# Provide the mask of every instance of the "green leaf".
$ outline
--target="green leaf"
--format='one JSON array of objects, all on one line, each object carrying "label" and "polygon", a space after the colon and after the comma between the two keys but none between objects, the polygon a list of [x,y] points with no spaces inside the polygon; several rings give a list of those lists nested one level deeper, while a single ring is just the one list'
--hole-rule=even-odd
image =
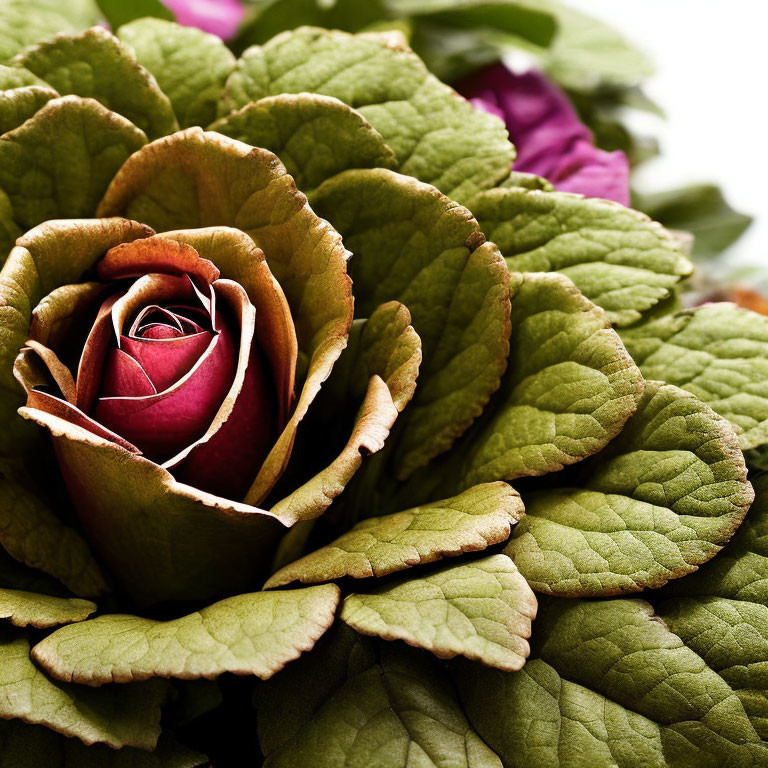
[{"label": "green leaf", "polygon": [[160,731],[160,708],[166,696],[167,684],[163,681],[153,681],[124,688],[107,687],[98,689],[58,683],[51,680],[33,664],[29,656],[30,646],[26,638],[0,634],[0,718],[17,718],[31,724],[41,724],[67,736],[79,738],[85,744],[103,743],[115,748],[130,746],[151,750],[155,747]]},{"label": "green leaf", "polygon": [[755,500],[744,522],[723,552],[691,576],[674,584],[673,594],[685,597],[663,602],[659,607],[660,613],[675,631],[730,683],[740,698],[756,729],[764,739],[768,737],[768,681],[765,671],[768,654],[765,632],[768,601],[768,474],[761,474],[754,479]]},{"label": "green leaf", "polygon": [[60,93],[94,98],[110,110],[122,115],[153,139],[177,130],[178,126],[168,97],[160,90],[154,77],[138,63],[131,50],[103,28],[95,27],[77,36],[58,36],[50,41],[41,43],[19,55],[14,61],[44,80]]},{"label": "green leaf", "polygon": [[394,168],[396,163],[394,155],[381,136],[361,114],[334,98],[312,94],[303,93],[294,95],[286,94],[262,99],[212,124],[210,129],[257,147],[268,149],[279,156],[301,190],[308,194],[329,178],[349,168]]},{"label": "green leaf", "polygon": [[[0,137],[0,186],[12,204],[14,222],[25,231],[47,220],[93,216],[98,203],[115,174],[128,157],[146,143],[146,135],[123,117],[109,111],[96,101],[72,96],[51,100],[31,118],[18,128]],[[3,243],[5,249],[12,243]]]},{"label": "green leaf", "polygon": [[216,106],[228,77],[235,66],[235,59],[220,38],[189,27],[183,27],[172,22],[148,18],[142,18],[120,27],[117,32],[119,39],[134,49],[138,61],[154,75],[162,91],[170,100],[181,128],[197,125],[206,126],[216,118]]},{"label": "green leaf", "polygon": [[523,507],[518,493],[504,483],[491,483],[474,487],[452,498],[381,517],[368,518],[328,545],[283,568],[272,576],[265,586],[269,588],[283,586],[295,581],[314,583],[348,577],[356,578],[379,577],[416,565],[430,563],[440,559],[482,550],[507,539],[511,528],[523,516]]},{"label": "green leaf", "polygon": [[618,599],[603,601],[577,601],[555,600],[543,603],[536,624],[537,649],[522,671],[508,674],[468,664],[459,665],[456,672],[464,708],[474,727],[510,768],[546,768],[575,765],[665,768],[706,768],[766,765],[766,752],[735,693],[728,684],[654,614],[650,605],[640,600]]},{"label": "green leaf", "polygon": [[768,607],[751,602],[713,597],[691,597],[662,602],[658,611],[669,627],[735,690],[754,726],[762,738],[768,738]]},{"label": "green leaf", "polygon": [[477,191],[490,187],[507,175],[514,156],[514,150],[506,137],[506,130],[499,119],[474,108],[451,89],[436,79],[402,41],[386,35],[352,35],[315,28],[303,28],[277,36],[262,47],[254,47],[245,52],[228,82],[219,111],[224,114],[265,97],[285,93],[313,92],[337,98],[359,111],[373,126],[395,152],[401,172],[432,184],[461,202]]},{"label": "green leaf", "polygon": [[478,28],[519,36],[538,46],[546,47],[550,45],[557,30],[556,20],[550,12],[537,8],[534,3],[516,2],[509,0],[385,0],[386,5],[390,11],[398,14],[419,17],[426,17],[430,22],[440,26],[454,27],[465,31]]},{"label": "green leaf", "polygon": [[738,212],[730,206],[719,187],[713,184],[697,184],[680,188],[647,194],[633,193],[633,205],[669,228],[694,234],[693,257],[706,259],[715,257],[740,238],[752,222],[752,216]]},{"label": "green leaf", "polygon": [[0,619],[9,619],[14,626],[20,627],[31,626],[37,628],[46,628],[68,623],[83,621],[98,608],[95,604],[83,599],[54,597],[46,595],[10,589],[0,588]]},{"label": "green leaf", "polygon": [[744,521],[726,548],[715,558],[692,575],[672,585],[674,594],[688,596],[713,596],[756,603],[768,608],[768,474],[763,473],[753,479],[755,499]]},{"label": "green leaf", "polygon": [[247,503],[260,503],[285,468],[298,426],[345,345],[352,318],[351,284],[345,268],[348,255],[337,232],[326,222],[317,217],[273,153],[246,145],[215,133],[191,129],[156,142],[134,155],[116,176],[97,212],[101,216],[123,215],[149,224],[159,231],[212,226],[232,226],[247,234],[266,256],[269,268],[284,292],[290,306],[298,340],[300,362],[307,372],[301,394],[283,433],[275,445],[246,498]]},{"label": "green leaf", "polygon": [[544,178],[533,174],[512,170],[506,178],[497,185],[498,188],[523,188],[523,189],[546,192],[554,192],[555,189],[551,182]]},{"label": "green leaf", "polygon": [[0,65],[0,90],[9,90],[31,86],[48,87],[45,82],[24,68],[16,65],[10,66]]},{"label": "green leaf", "polygon": [[515,530],[506,551],[535,590],[562,596],[602,596],[659,587],[671,579],[687,575],[716,554],[731,537],[745,516],[753,497],[742,455],[729,425],[695,397],[671,386],[649,381],[635,414],[626,424],[619,436],[602,452],[580,466],[578,475],[564,481],[566,485],[525,494],[526,515]]},{"label": "green leaf", "polygon": [[264,43],[283,31],[307,25],[329,29],[340,29],[356,32],[373,24],[382,18],[385,14],[384,4],[387,0],[366,0],[365,4],[356,0],[335,0],[331,3],[317,0],[270,0],[266,2],[260,2],[257,7],[251,9],[248,19],[236,38],[236,49],[240,50],[251,45]]},{"label": "green leaf", "polygon": [[491,190],[480,194],[468,203],[488,238],[497,243],[512,271],[557,271],[568,276],[587,297],[606,311],[611,322],[621,326],[635,322],[659,302],[669,297],[681,279],[692,272],[692,265],[668,232],[642,214],[615,203],[564,193],[509,188]]},{"label": "green leaf", "polygon": [[[103,18],[96,0],[27,0],[26,5],[28,12],[45,13],[52,11],[61,14],[78,28],[82,29],[103,23]],[[69,30],[61,29],[57,33],[65,33]],[[39,39],[34,41],[39,42]]]},{"label": "green leaf", "polygon": [[149,17],[171,21],[175,20],[174,13],[159,0],[133,0],[129,3],[125,3],[124,0],[96,0],[99,6],[111,28],[115,30],[123,25],[138,19]]},{"label": "green leaf", "polygon": [[157,677],[176,677],[184,679],[213,678],[226,672],[269,678],[305,651],[309,650],[333,621],[339,598],[339,589],[334,585],[321,585],[297,590],[252,593],[228,598],[187,616],[167,621],[157,621],[129,615],[105,615],[83,623],[80,629],[73,624],[56,631],[34,646],[32,657],[57,679],[91,685],[100,685],[108,682],[127,683]]},{"label": "green leaf", "polygon": [[28,725],[18,720],[0,721],[0,768],[50,768],[53,764],[59,768],[194,768],[208,764],[207,758],[175,744],[161,737],[156,750],[152,752],[125,747],[117,750],[101,745],[85,746],[76,740],[63,737],[44,727]]},{"label": "green leaf", "polygon": [[[421,358],[421,344],[418,336],[410,324],[411,318],[407,309],[396,301],[379,306],[365,323],[357,351],[357,360],[348,363],[353,369],[349,383],[352,390],[356,384],[363,389],[356,399],[362,401],[357,413],[351,434],[337,456],[322,470],[271,507],[271,512],[288,525],[317,517],[325,511],[351,480],[362,464],[364,458],[382,450],[396,419],[413,397]],[[338,407],[332,411],[338,415]]]},{"label": "green leaf", "polygon": [[419,577],[408,574],[375,588],[367,593],[352,593],[345,598],[341,614],[342,620],[359,632],[389,640],[401,639],[410,644],[430,651],[442,659],[461,655],[507,671],[521,669],[529,653],[528,639],[531,633],[531,622],[536,614],[536,600],[530,588],[511,560],[503,555],[494,555],[463,564],[448,564]]},{"label": "green leaf", "polygon": [[403,647],[357,640],[347,634],[335,633],[326,643],[266,684],[259,692],[259,737],[266,755],[265,768],[333,768],[337,766],[375,766],[379,768],[418,768],[501,768],[501,763],[470,727],[449,684],[434,661]]},{"label": "green leaf", "polygon": [[486,242],[470,213],[429,186],[387,170],[347,171],[322,185],[313,198],[313,207],[334,225],[355,255],[349,266],[355,289],[355,308],[358,316],[367,316],[381,303],[395,299],[409,308],[415,330],[421,338],[424,356],[416,396],[403,416],[402,438],[397,450],[397,473],[403,478],[445,450],[467,429],[497,388],[508,351],[509,326],[507,288],[508,275],[496,247]]},{"label": "green leaf", "polygon": [[50,100],[58,97],[58,93],[52,89],[41,86],[25,86],[8,90],[0,91],[0,135],[13,130],[21,125],[40,110]]},{"label": "green leaf", "polygon": [[663,317],[623,333],[624,342],[646,377],[663,380],[686,389],[708,404],[718,413],[729,420],[739,436],[739,444],[744,451],[768,443],[768,317],[732,305],[723,303],[702,306]]},{"label": "green leaf", "polygon": [[11,557],[4,548],[0,546],[0,587],[59,597],[67,597],[71,594],[61,583],[39,570],[28,567]]},{"label": "green leaf", "polygon": [[0,544],[15,559],[40,570],[59,580],[76,594],[88,597],[98,596],[108,589],[101,570],[85,540],[79,532],[62,522],[56,512],[41,496],[29,478],[25,478],[17,465],[0,459]]},{"label": "green leaf", "polygon": [[512,324],[511,350],[508,368],[501,385],[483,418],[457,449],[456,456],[447,460],[462,465],[450,475],[462,487],[494,480],[511,480],[517,477],[544,474],[577,462],[601,450],[617,434],[634,411],[643,384],[640,374],[601,310],[586,299],[567,278],[554,274],[513,275]]},{"label": "green leaf", "polygon": [[546,50],[539,53],[549,75],[566,88],[590,91],[601,85],[610,86],[634,86],[653,73],[653,65],[648,55],[628,41],[613,27],[556,0],[533,0],[530,4],[540,12],[548,12],[555,16],[558,30],[552,45]]},{"label": "green leaf", "polygon": [[61,32],[72,33],[77,31],[77,21],[68,19],[66,15],[61,13],[61,4],[56,8],[35,0],[4,0],[0,5],[0,62],[6,62],[23,49],[42,39]]},{"label": "green leaf", "polygon": [[4,263],[9,247],[24,233],[14,220],[11,203],[4,191],[0,188],[0,263]]}]

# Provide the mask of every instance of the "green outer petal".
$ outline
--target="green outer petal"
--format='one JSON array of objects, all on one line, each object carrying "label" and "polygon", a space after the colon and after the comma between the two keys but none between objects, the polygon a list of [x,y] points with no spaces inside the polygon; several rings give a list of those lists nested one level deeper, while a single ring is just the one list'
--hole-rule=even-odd
[{"label": "green outer petal", "polygon": [[531,273],[513,276],[512,331],[509,366],[498,391],[475,430],[458,449],[465,458],[459,475],[462,487],[499,479],[509,481],[517,477],[545,474],[581,460],[601,450],[617,435],[636,408],[636,401],[643,387],[642,377],[600,308],[588,301],[567,278],[559,275]]},{"label": "green outer petal", "polygon": [[422,355],[420,339],[410,324],[411,318],[407,308],[396,302],[389,302],[376,309],[363,328],[353,373],[349,385],[353,389],[356,382],[364,381],[365,392],[351,434],[344,447],[332,462],[309,480],[273,506],[270,511],[291,526],[298,521],[312,519],[323,513],[343,490],[362,465],[363,458],[381,451],[396,420],[413,396]]},{"label": "green outer petal", "polygon": [[31,626],[37,628],[46,628],[84,620],[98,608],[94,603],[76,598],[66,598],[56,597],[24,591],[0,588],[0,619],[9,619],[13,625],[18,627]]},{"label": "green outer petal", "polygon": [[569,194],[516,188],[488,190],[468,202],[487,237],[497,243],[511,270],[519,272],[558,271],[570,278],[591,301],[605,309],[611,322],[621,326],[635,322],[659,302],[669,297],[682,278],[691,274],[693,267],[669,233],[644,215],[616,203]]},{"label": "green outer petal", "polygon": [[300,350],[309,360],[306,380],[290,420],[262,468],[245,501],[260,504],[285,467],[299,423],[345,345],[352,318],[351,284],[346,271],[347,253],[337,232],[316,216],[278,159],[271,153],[213,133],[191,129],[153,143],[133,156],[117,174],[99,208],[99,215],[124,214],[153,225],[158,231],[217,225],[233,226],[247,233],[264,252],[271,271],[284,290],[293,314]]},{"label": "green outer petal", "polygon": [[269,678],[302,653],[308,651],[333,622],[340,592],[336,585],[321,585],[298,590],[252,593],[229,598],[187,616],[163,622],[126,615],[106,615],[84,623],[80,631],[56,631],[34,647],[32,657],[58,680],[95,685],[114,682],[125,683],[157,677],[175,677],[183,679],[214,678],[225,672]]},{"label": "green outer petal", "polygon": [[507,539],[511,528],[523,515],[523,506],[518,493],[504,483],[497,482],[471,488],[455,497],[385,516],[368,518],[328,545],[283,568],[272,576],[265,586],[269,588],[283,586],[295,581],[313,583],[348,577],[356,578],[379,577],[416,565],[431,563],[442,558],[482,550]]},{"label": "green outer petal", "polygon": [[129,746],[152,750],[160,734],[160,708],[166,697],[167,685],[164,681],[151,681],[124,689],[108,688],[97,690],[54,682],[35,666],[29,656],[29,642],[23,637],[14,638],[8,634],[0,635],[0,718],[18,718],[32,724],[42,724],[65,735],[77,737],[86,744],[104,743],[114,748]]},{"label": "green outer petal", "polygon": [[0,185],[11,203],[14,223],[25,230],[51,219],[91,216],[113,177],[128,157],[146,143],[146,135],[126,119],[108,110],[95,100],[70,95],[50,101],[31,118],[14,130],[0,136]]},{"label": "green outer petal", "polygon": [[108,109],[122,115],[143,131],[151,140],[179,129],[169,98],[160,90],[154,77],[138,63],[131,50],[103,28],[94,27],[77,36],[60,35],[23,52],[14,61],[48,83],[61,94],[72,94],[96,99]]},{"label": "green outer petal", "polygon": [[6,133],[17,128],[34,115],[49,101],[60,96],[56,91],[48,87],[36,85],[30,85],[7,90],[0,91],[0,134]]},{"label": "green outer petal", "polygon": [[403,478],[448,448],[470,425],[499,385],[508,352],[509,316],[508,273],[494,244],[485,242],[471,213],[424,183],[384,169],[345,172],[323,184],[312,199],[315,208],[335,225],[356,257],[349,264],[354,286],[357,315],[366,316],[384,301],[397,300],[410,309],[414,328],[422,340],[424,356],[417,393],[403,416],[402,438],[396,453],[397,473]]},{"label": "green outer petal", "polygon": [[514,157],[514,149],[507,139],[506,129],[498,118],[478,110],[428,72],[422,61],[400,40],[391,35],[353,35],[316,28],[304,27],[277,36],[262,47],[254,46],[246,51],[227,82],[219,113],[224,115],[253,101],[282,93],[313,92],[335,97],[355,108],[376,128],[397,156],[400,172],[432,184],[461,202],[478,190],[490,187],[507,175]]},{"label": "green outer petal", "polygon": [[213,123],[209,129],[254,146],[263,147],[278,155],[302,191],[309,195],[324,181],[345,170],[353,168],[395,168],[396,162],[394,154],[380,135],[361,114],[337,99],[316,94],[283,94],[259,100]]},{"label": "green outer petal", "polygon": [[529,653],[528,639],[531,634],[531,621],[535,618],[537,605],[534,594],[511,560],[500,553],[463,564],[447,564],[429,573],[418,576],[406,574],[367,593],[352,593],[345,598],[340,618],[359,632],[389,640],[401,639],[407,643],[430,651],[442,659],[461,655],[510,672],[522,668]]},{"label": "green outer petal", "polygon": [[462,700],[471,722],[510,768],[566,768],[577,755],[584,765],[613,765],[624,768],[646,765],[656,768],[708,768],[768,765],[768,754],[749,721],[739,699],[725,681],[661,622],[648,604],[640,600],[616,599],[600,601],[551,600],[543,603],[536,623],[535,646],[532,658],[520,672],[509,675],[461,663],[456,670]]},{"label": "green outer petal", "polygon": [[121,26],[117,32],[118,38],[133,49],[139,62],[154,75],[163,93],[168,95],[181,127],[206,126],[216,118],[216,106],[224,87],[225,81],[235,67],[235,57],[217,36],[160,19],[143,18]]},{"label": "green outer petal", "polygon": [[57,417],[32,408],[20,408],[21,415],[47,428],[52,435],[69,491],[86,534],[122,585],[137,601],[147,604],[175,600],[204,600],[251,586],[269,566],[270,554],[283,527],[270,513],[248,505],[223,499],[179,483],[162,467]]},{"label": "green outer petal", "polygon": [[637,411],[606,450],[581,465],[578,477],[563,480],[565,486],[535,491],[525,497],[527,514],[515,530],[506,551],[536,590],[567,597],[612,595],[660,587],[669,580],[687,575],[712,557],[727,543],[743,519],[754,497],[735,436],[726,421],[687,392],[658,382],[648,382]]},{"label": "green outer petal", "polygon": [[622,338],[646,377],[667,381],[691,392],[731,422],[738,435],[742,451],[768,444],[768,318],[732,304],[721,303],[707,305],[669,315],[624,332]]},{"label": "green outer petal", "polygon": [[18,720],[0,721],[0,768],[49,768],[53,763],[59,768],[195,768],[209,764],[207,758],[161,737],[156,750],[152,752],[125,747],[118,751],[102,745],[85,746],[76,740],[63,737],[44,727],[28,725]]}]

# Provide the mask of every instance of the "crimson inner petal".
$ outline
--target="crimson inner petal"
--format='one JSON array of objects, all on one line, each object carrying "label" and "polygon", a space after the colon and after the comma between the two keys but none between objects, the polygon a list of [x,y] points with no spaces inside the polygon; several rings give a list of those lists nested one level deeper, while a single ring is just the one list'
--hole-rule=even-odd
[{"label": "crimson inner petal", "polygon": [[184,332],[175,327],[157,323],[144,326],[140,329],[139,338],[144,339],[167,339],[184,338]]},{"label": "crimson inner petal", "polygon": [[237,353],[232,331],[226,318],[217,310],[212,321],[205,312],[194,307],[176,307],[148,306],[138,313],[130,326],[129,334],[120,336],[119,346],[107,352],[101,387],[94,411],[95,418],[111,430],[123,436],[156,462],[164,460],[203,435],[227,393],[235,372]]},{"label": "crimson inner petal", "polygon": [[[185,376],[205,352],[215,335],[211,332],[204,332],[193,335],[178,337],[169,336],[149,337],[138,339],[122,336],[120,346],[123,351],[134,359],[144,370],[158,392],[167,389]],[[161,328],[156,333],[165,333]]]}]

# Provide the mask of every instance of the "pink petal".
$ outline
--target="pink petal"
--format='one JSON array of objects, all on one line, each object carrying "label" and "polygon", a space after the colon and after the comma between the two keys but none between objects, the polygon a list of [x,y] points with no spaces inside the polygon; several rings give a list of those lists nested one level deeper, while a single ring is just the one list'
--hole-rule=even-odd
[{"label": "pink petal", "polygon": [[180,481],[217,495],[238,500],[244,497],[276,438],[275,411],[274,397],[265,380],[263,363],[257,350],[253,348],[243,384],[228,419],[207,442],[191,452],[173,471],[174,476]]},{"label": "pink petal", "polygon": [[237,0],[162,0],[163,4],[175,14],[177,22],[182,25],[195,27],[219,36],[225,40],[229,39],[234,36],[245,14],[245,9],[242,3]]},{"label": "pink petal", "polygon": [[157,390],[140,363],[120,349],[114,348],[108,351],[104,368],[100,393],[100,397],[115,397],[119,396],[142,397],[157,394]]},{"label": "pink petal", "polygon": [[219,280],[214,285],[218,293],[235,312],[241,329],[238,365],[230,390],[205,437],[176,457],[165,464],[180,481],[224,497],[238,499],[243,498],[275,440],[278,432],[275,391],[266,373],[268,369],[255,342],[255,327],[256,313],[245,292],[239,284],[226,280]]},{"label": "pink petal", "polygon": [[230,387],[235,371],[236,349],[232,334],[226,322],[220,319],[220,332],[210,340],[208,349],[189,373],[169,389],[147,397],[99,397],[94,410],[94,418],[108,428],[137,446],[152,460],[161,461],[175,454],[204,434]]},{"label": "pink petal", "polygon": [[[212,332],[205,332],[187,336],[173,338],[151,337],[147,339],[138,339],[122,336],[120,346],[145,371],[148,378],[155,387],[157,392],[167,389],[187,374],[208,347],[213,337]],[[101,396],[107,396],[102,390]]]},{"label": "pink petal", "polygon": [[109,349],[115,345],[122,334],[122,324],[127,322],[130,316],[139,312],[142,307],[148,304],[163,303],[196,302],[196,292],[188,276],[178,277],[166,274],[151,274],[144,276],[132,284],[128,290],[111,296],[103,302],[83,348],[76,380],[76,404],[83,412],[90,413],[100,388],[106,356]]},{"label": "pink petal", "polygon": [[503,119],[518,153],[515,170],[546,177],[557,189],[616,201],[624,205],[629,205],[629,164],[623,152],[608,153],[594,146],[591,132],[581,121],[565,93],[543,75],[533,71],[520,74],[513,73],[502,64],[496,64],[470,77],[457,86],[458,90],[476,106]]}]

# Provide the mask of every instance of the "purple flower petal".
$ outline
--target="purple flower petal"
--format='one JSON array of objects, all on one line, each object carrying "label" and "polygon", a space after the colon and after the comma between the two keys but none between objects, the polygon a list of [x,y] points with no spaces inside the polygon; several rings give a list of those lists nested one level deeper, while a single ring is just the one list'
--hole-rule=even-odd
[{"label": "purple flower petal", "polygon": [[502,64],[496,64],[461,82],[457,89],[476,106],[503,119],[518,153],[515,170],[545,177],[559,190],[612,200],[629,205],[629,164],[623,152],[606,152],[594,146],[591,131],[580,121],[566,94],[539,72],[531,71],[521,74],[514,74]]},{"label": "purple flower petal", "polygon": [[217,35],[226,41],[235,35],[245,13],[244,5],[238,0],[161,0],[175,15],[178,23],[187,26],[197,27],[207,32]]}]

